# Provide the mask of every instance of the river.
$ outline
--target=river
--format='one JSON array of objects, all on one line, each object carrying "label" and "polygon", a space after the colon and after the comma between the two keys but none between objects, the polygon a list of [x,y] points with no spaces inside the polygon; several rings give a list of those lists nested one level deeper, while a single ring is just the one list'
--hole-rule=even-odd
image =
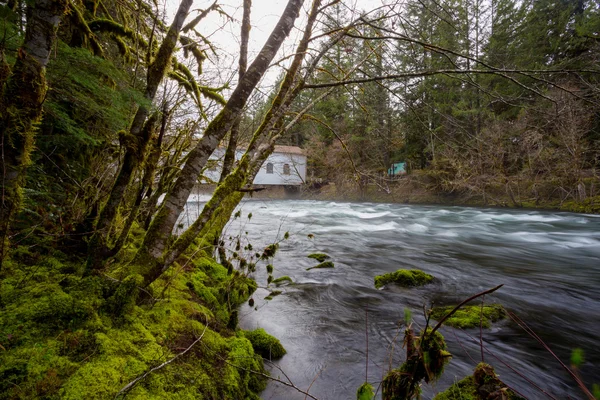
[{"label": "river", "polygon": [[[285,381],[284,372],[295,385],[322,400],[355,399],[357,389],[367,378],[376,388],[390,365],[397,367],[403,360],[402,335],[397,336],[406,309],[411,309],[415,327],[424,326],[423,307],[430,304],[442,305],[453,304],[483,290],[504,284],[495,294],[486,297],[486,301],[500,303],[527,323],[567,365],[573,348],[583,348],[585,360],[579,372],[589,386],[600,381],[600,216],[526,210],[308,201],[273,201],[247,200],[241,205],[242,217],[229,223],[226,234],[248,240],[255,250],[281,240],[279,251],[273,261],[275,277],[289,275],[295,284],[278,288],[284,292],[270,301],[263,300],[268,294],[264,263],[260,264],[255,277],[261,287],[254,295],[256,310],[246,305],[240,309],[240,325],[246,329],[263,328],[280,339],[289,353],[274,364],[283,371],[273,369],[272,374]],[[523,376],[559,399],[581,399],[583,395],[557,361],[510,318],[483,332],[486,361],[492,364],[505,382],[529,399],[548,398]],[[427,399],[470,373],[481,357],[478,329],[466,331],[445,327],[441,331],[453,356],[441,379],[434,384],[423,386],[423,398]],[[420,269],[435,276],[435,282],[425,287],[409,289],[391,286],[378,290],[373,286],[373,276],[401,268]],[[261,396],[265,399],[304,399],[305,395],[276,383],[271,383]],[[306,255],[322,251],[332,257],[336,268],[305,271],[316,263]],[[188,210],[191,217],[201,204],[190,202]],[[290,239],[282,240],[286,231]]]}]

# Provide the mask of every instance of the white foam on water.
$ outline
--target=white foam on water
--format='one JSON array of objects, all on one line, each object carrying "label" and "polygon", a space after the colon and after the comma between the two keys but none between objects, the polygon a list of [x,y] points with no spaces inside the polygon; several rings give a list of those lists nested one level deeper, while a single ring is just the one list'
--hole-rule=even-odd
[{"label": "white foam on water", "polygon": [[429,228],[426,226],[418,223],[414,223],[405,227],[403,230],[406,232],[415,233],[423,233],[427,232]]}]

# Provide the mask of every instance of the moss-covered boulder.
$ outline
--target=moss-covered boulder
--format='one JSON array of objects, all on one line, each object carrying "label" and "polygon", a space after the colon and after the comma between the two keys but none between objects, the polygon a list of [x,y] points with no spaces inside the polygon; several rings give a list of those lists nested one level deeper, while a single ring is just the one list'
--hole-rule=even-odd
[{"label": "moss-covered boulder", "polygon": [[[491,304],[489,305],[484,305],[483,308],[479,305],[463,306],[444,322],[444,324],[450,326],[458,328],[465,329],[480,327],[480,325],[484,328],[489,328],[491,324],[500,320],[506,318],[506,310],[499,304]],[[436,307],[431,310],[430,316],[435,320],[440,320],[451,311],[453,310],[455,306],[448,306],[446,307]]]},{"label": "moss-covered boulder", "polygon": [[271,359],[277,359],[283,357],[287,352],[278,339],[269,334],[264,329],[260,328],[252,331],[242,331],[243,336],[247,338],[250,341],[255,352],[264,358]]},{"label": "moss-covered boulder", "polygon": [[507,387],[497,376],[492,366],[481,362],[475,369],[473,375],[465,378],[454,384],[443,392],[437,394],[433,400],[489,400],[496,399],[519,400],[523,399]]},{"label": "moss-covered boulder", "polygon": [[321,269],[334,268],[334,266],[333,262],[329,261],[325,261],[312,267],[306,268],[307,271],[314,269]]},{"label": "moss-covered boulder", "polygon": [[433,276],[419,270],[409,270],[401,269],[396,272],[375,276],[374,280],[376,288],[379,288],[389,283],[393,283],[400,286],[407,287],[411,287],[422,286],[432,282],[433,280]]},{"label": "moss-covered boulder", "polygon": [[330,258],[330,256],[326,254],[322,253],[314,253],[309,255],[306,257],[311,258],[317,260],[317,261],[322,263],[323,262]]}]

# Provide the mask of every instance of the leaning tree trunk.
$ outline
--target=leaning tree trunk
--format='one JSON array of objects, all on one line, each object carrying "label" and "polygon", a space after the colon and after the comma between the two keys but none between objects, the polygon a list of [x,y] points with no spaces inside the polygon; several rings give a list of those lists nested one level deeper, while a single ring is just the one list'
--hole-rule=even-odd
[{"label": "leaning tree trunk", "polygon": [[[120,204],[131,181],[133,175],[143,160],[150,140],[152,129],[144,129],[150,110],[149,106],[141,104],[138,109],[128,133],[124,135],[123,139],[126,149],[126,153],[120,170],[111,191],[107,202],[101,212],[96,227],[96,231],[89,244],[87,270],[92,270],[100,267],[104,258],[110,254],[109,245],[109,234]],[[166,36],[159,49],[155,59],[148,68],[145,98],[150,104],[154,99],[159,85],[163,79],[169,65],[185,20],[194,0],[182,0],[180,4],[174,20]]]},{"label": "leaning tree trunk", "polygon": [[27,11],[27,21],[24,43],[18,51],[12,75],[8,79],[4,93],[0,102],[0,122],[2,159],[0,189],[0,268],[8,250],[8,245],[10,223],[14,213],[18,211],[22,204],[22,191],[25,180],[26,168],[30,162],[36,128],[42,116],[42,107],[47,89],[46,85],[45,70],[48,63],[51,50],[55,43],[57,28],[67,8],[67,0],[38,0],[29,4]]},{"label": "leaning tree trunk", "polygon": [[290,32],[299,13],[303,0],[289,0],[287,5],[281,17],[261,51],[246,72],[223,109],[209,124],[197,146],[191,151],[185,164],[172,190],[167,194],[161,207],[148,230],[143,243],[134,260],[134,264],[153,264],[153,268],[160,268],[159,264],[169,238],[176,222],[184,207],[196,181],[211,154],[233,125],[259,81],[266,71],[283,42]]},{"label": "leaning tree trunk", "polygon": [[274,149],[274,138],[270,138],[267,146],[259,146],[260,142],[265,140],[273,130],[280,131],[276,126],[280,125],[287,110],[298,93],[299,86],[294,86],[312,34],[312,29],[320,9],[321,0],[314,0],[304,33],[296,51],[294,59],[283,80],[276,97],[258,129],[254,133],[247,150],[235,170],[224,179],[217,187],[213,195],[196,220],[177,240],[161,258],[152,259],[144,254],[145,259],[140,258],[136,260],[147,286],[161,275],[189,246],[198,237],[202,237],[205,242],[213,243],[217,239],[232,213],[243,197],[243,193],[239,190],[246,184],[253,181],[262,164]]}]

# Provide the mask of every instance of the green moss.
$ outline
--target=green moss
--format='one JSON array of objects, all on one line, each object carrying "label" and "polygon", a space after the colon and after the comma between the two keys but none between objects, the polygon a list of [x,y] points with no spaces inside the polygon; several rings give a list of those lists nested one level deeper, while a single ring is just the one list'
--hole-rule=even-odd
[{"label": "green moss", "polygon": [[286,353],[285,348],[281,344],[278,339],[270,335],[263,329],[261,328],[251,331],[243,331],[243,336],[249,340],[256,353],[267,359],[275,359],[283,357]]},{"label": "green moss", "polygon": [[[449,326],[464,329],[475,328],[481,326],[484,328],[489,328],[493,322],[496,322],[506,317],[506,312],[500,304],[492,304],[483,306],[483,313],[480,305],[463,306],[443,323]],[[452,310],[455,306],[449,306],[445,307],[437,307],[431,310],[430,316],[436,320],[440,320]]]},{"label": "green moss", "polygon": [[270,292],[268,296],[265,297],[265,300],[272,300],[274,297],[279,295],[283,293],[282,292],[277,290]]},{"label": "green moss", "polygon": [[371,400],[373,399],[375,394],[373,386],[367,382],[365,382],[365,383],[361,385],[357,391],[357,400]]},{"label": "green moss", "polygon": [[[262,361],[247,338],[236,336],[235,327],[227,327],[240,303],[245,301],[256,288],[256,283],[240,274],[227,275],[226,268],[209,259],[194,259],[187,269],[172,268],[148,288],[146,293],[137,289],[142,279],[139,275],[124,276],[118,280],[97,276],[82,278],[71,273],[80,270],[83,264],[21,251],[22,259],[28,259],[31,265],[13,260],[4,264],[0,316],[0,392],[8,398],[89,399],[113,398],[126,384],[150,369],[174,357],[204,333],[202,339],[186,354],[167,366],[147,376],[128,393],[127,399],[170,398],[178,399],[221,398],[258,399],[257,393],[265,388],[264,378],[251,372],[264,373]],[[152,294],[159,301],[149,301]],[[122,275],[126,269],[118,268]]]},{"label": "green moss", "polygon": [[405,287],[409,287],[422,286],[432,282],[433,280],[433,276],[418,270],[407,270],[401,269],[396,272],[375,276],[374,280],[376,288],[379,288],[389,283],[393,283]]},{"label": "green moss", "polygon": [[478,400],[479,398],[477,394],[477,386],[472,376],[469,376],[451,385],[447,390],[437,394],[433,399],[436,400]]},{"label": "green moss", "polygon": [[293,280],[288,276],[283,276],[273,280],[272,283],[278,286],[283,284],[286,283],[293,283]]},{"label": "green moss", "polygon": [[322,253],[314,253],[309,255],[306,257],[314,259],[321,263],[330,258],[330,256],[326,254]]},{"label": "green moss", "polygon": [[306,268],[307,271],[314,269],[321,269],[330,268],[334,268],[334,266],[333,262],[327,261],[323,262],[321,262],[321,263],[317,265],[312,267]]},{"label": "green moss", "polygon": [[469,376],[457,382],[444,391],[435,396],[433,400],[475,400],[491,398],[496,398],[495,393],[503,393],[502,398],[509,400],[524,400],[517,395],[504,384],[496,375],[493,367],[485,363],[479,363],[476,367],[472,376]]},{"label": "green moss", "polygon": [[432,334],[432,329],[428,328],[426,332],[421,331],[420,336],[415,336],[411,328],[406,328],[404,342],[407,349],[407,359],[400,367],[389,372],[384,379],[382,383],[382,400],[401,400],[410,399],[420,396],[420,391],[421,381],[423,380],[428,383],[433,382],[439,378],[443,372],[445,366],[449,361],[451,355],[446,349],[446,344],[442,335],[437,331]]}]

